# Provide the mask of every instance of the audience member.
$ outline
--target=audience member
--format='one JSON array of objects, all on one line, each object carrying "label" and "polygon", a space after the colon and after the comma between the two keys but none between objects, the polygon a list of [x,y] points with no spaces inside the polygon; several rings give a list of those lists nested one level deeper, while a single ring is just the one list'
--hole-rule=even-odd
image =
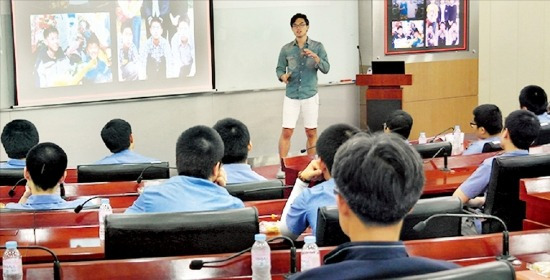
[{"label": "audience member", "polygon": [[231,118],[225,118],[216,123],[213,128],[219,133],[224,144],[224,155],[222,159],[223,167],[227,176],[227,184],[248,183],[248,182],[265,181],[266,179],[251,169],[250,165],[247,164],[248,153],[252,148],[249,131],[245,124],[238,120]]},{"label": "audience member", "polygon": [[159,160],[146,157],[138,154],[132,151],[134,147],[134,140],[130,124],[124,120],[120,119],[112,119],[103,128],[101,132],[101,136],[106,146],[113,154],[109,155],[93,164],[116,164],[139,163],[159,162]]},{"label": "audience member", "polygon": [[[284,208],[279,227],[282,235],[288,236],[294,239],[298,237],[309,225],[315,233],[317,220],[317,211],[319,207],[325,206],[336,205],[336,201],[334,191],[335,183],[331,176],[331,172],[336,151],[341,145],[354,135],[359,132],[358,128],[345,124],[336,124],[329,127],[321,134],[316,143],[316,147],[319,159],[312,160],[306,168],[300,172],[287,202]],[[311,188],[307,188],[311,180],[325,180],[325,181]]]},{"label": "audience member", "polygon": [[[516,110],[508,115],[505,120],[504,129],[501,134],[501,145],[505,153],[497,156],[503,157],[516,156],[523,156],[528,155],[528,148],[538,136],[540,128],[540,124],[535,116],[532,112],[525,110]],[[470,177],[460,185],[458,189],[454,192],[453,196],[460,198],[463,203],[473,207],[481,207],[485,202],[485,197],[478,197],[486,192],[490,177],[493,160],[496,156],[485,159],[482,163]]]},{"label": "audience member", "polygon": [[27,120],[17,119],[10,122],[4,126],[1,136],[1,141],[6,153],[9,157],[7,161],[0,164],[0,168],[25,168],[25,159],[28,152],[32,147],[39,143],[39,134],[34,124]]},{"label": "audience member", "polygon": [[36,145],[28,152],[27,157],[26,166],[24,170],[24,176],[27,181],[26,190],[18,203],[9,203],[4,206],[9,209],[34,210],[40,210],[63,209],[74,208],[85,201],[86,198],[79,199],[71,201],[65,201],[59,194],[59,186],[64,180],[66,176],[67,156],[63,149],[54,143],[47,142]]},{"label": "audience member", "polygon": [[294,275],[289,279],[382,279],[422,274],[454,268],[458,266],[447,262],[419,257],[409,257],[404,244],[399,239],[403,219],[416,203],[422,192],[424,181],[424,175],[421,158],[412,147],[393,134],[379,134],[372,136],[357,136],[344,143],[338,150],[334,158],[333,171],[340,226],[351,242],[342,244],[325,256],[323,266]]},{"label": "audience member", "polygon": [[482,152],[485,143],[499,141],[500,139],[500,134],[502,130],[502,115],[500,109],[496,105],[490,104],[484,104],[476,107],[473,111],[474,118],[470,125],[475,131],[476,136],[478,140],[472,143],[462,154],[465,155],[478,154]]},{"label": "audience member", "polygon": [[548,104],[547,95],[544,90],[540,87],[535,85],[530,85],[523,88],[520,92],[519,101],[521,109],[527,110],[533,112],[537,117],[541,123],[550,123],[550,117],[547,112]]},{"label": "audience member", "polygon": [[160,185],[147,187],[134,203],[124,213],[167,212],[175,212],[221,210],[245,207],[242,201],[230,195],[224,187],[226,183],[226,176],[221,166],[221,161],[224,154],[224,147],[222,139],[214,129],[204,126],[195,126],[188,129],[181,134],[176,145],[176,163],[179,176],[174,176]]},{"label": "audience member", "polygon": [[402,110],[395,110],[388,116],[384,124],[384,132],[392,132],[397,134],[401,136],[405,139],[408,139],[413,124],[413,120],[410,114]]}]

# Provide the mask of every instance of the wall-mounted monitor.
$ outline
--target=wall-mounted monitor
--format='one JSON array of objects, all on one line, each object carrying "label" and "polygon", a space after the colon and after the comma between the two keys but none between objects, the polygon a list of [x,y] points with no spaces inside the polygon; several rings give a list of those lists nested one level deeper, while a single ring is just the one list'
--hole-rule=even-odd
[{"label": "wall-mounted monitor", "polygon": [[468,0],[386,0],[385,45],[385,54],[399,54],[466,50],[468,45]]}]

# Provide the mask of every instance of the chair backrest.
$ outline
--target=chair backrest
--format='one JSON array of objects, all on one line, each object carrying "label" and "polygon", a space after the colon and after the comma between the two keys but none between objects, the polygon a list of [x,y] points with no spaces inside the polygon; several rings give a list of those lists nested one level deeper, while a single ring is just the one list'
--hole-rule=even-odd
[{"label": "chair backrest", "polygon": [[103,164],[81,165],[77,165],[77,178],[79,183],[90,182],[100,182],[123,181],[130,181],[137,180],[139,176],[143,171],[143,175],[142,179],[162,179],[169,178],[170,172],[168,162],[160,162],[156,163],[121,164]]},{"label": "chair backrest", "polygon": [[[14,168],[1,168],[0,171],[0,185],[3,186],[12,186],[16,184],[20,179],[24,178],[24,169]],[[22,180],[22,181],[17,184],[19,185],[24,185],[26,184],[26,180]]]},{"label": "chair backrest", "polygon": [[541,126],[538,137],[537,137],[532,146],[537,146],[544,145],[550,143],[550,123],[544,123],[546,124],[541,124]]},{"label": "chair backrest", "polygon": [[422,280],[426,279],[435,280],[487,280],[491,279],[500,280],[512,280],[516,279],[514,267],[506,261],[492,261],[494,262],[483,263],[464,267],[425,274],[396,278],[392,278],[392,280]]},{"label": "chair backrest", "polygon": [[256,182],[237,184],[230,184],[226,186],[227,191],[232,195],[239,198],[243,201],[261,200],[265,200],[278,199],[284,198],[284,189],[286,188],[283,184],[281,180],[275,180],[260,181]]},{"label": "chair backrest", "polygon": [[240,251],[249,247],[254,243],[254,235],[259,232],[258,214],[256,209],[252,207],[239,209],[218,211],[139,214],[115,214],[107,216],[106,221],[105,244],[105,258],[113,259],[168,256],[227,253]]},{"label": "chair backrest", "polygon": [[482,153],[486,153],[499,151],[503,150],[500,141],[492,141],[490,142],[486,142],[483,147],[482,149]]},{"label": "chair backrest", "polygon": [[[543,154],[539,155],[532,155],[512,157],[499,157],[494,159],[485,202],[484,213],[497,216],[503,220],[510,231],[522,230],[522,222],[525,217],[525,202],[519,199],[519,180],[523,178],[532,178],[550,175],[550,154]],[[483,223],[482,232],[487,233],[499,232],[503,230],[501,224],[494,220],[488,220]]]},{"label": "chair backrest", "polygon": [[[457,197],[440,197],[432,198],[420,199],[409,214],[405,217],[401,231],[400,240],[406,240],[425,239],[429,238],[457,236],[461,235],[461,219],[454,217],[441,217],[429,223],[425,229],[419,232],[414,231],[413,228],[417,223],[422,221],[434,214],[449,213],[462,213],[462,203]],[[349,241],[349,239],[342,231],[339,225],[339,219],[336,206],[328,206],[319,208],[316,233],[317,244],[320,246],[335,246]],[[436,226],[431,223],[438,223]]]},{"label": "chair backrest", "polygon": [[451,156],[452,149],[452,145],[451,142],[437,142],[433,143],[429,143],[413,145],[413,146],[423,159],[435,157],[444,157],[444,155]]}]

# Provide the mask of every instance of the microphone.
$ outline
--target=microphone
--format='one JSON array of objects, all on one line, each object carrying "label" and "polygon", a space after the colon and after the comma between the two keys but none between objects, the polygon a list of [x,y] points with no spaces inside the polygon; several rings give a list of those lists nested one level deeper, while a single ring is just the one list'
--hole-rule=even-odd
[{"label": "microphone", "polygon": [[437,138],[437,137],[446,132],[450,130],[453,130],[454,132],[454,127],[449,127],[435,135],[430,141],[427,142],[429,143],[433,143]]},{"label": "microphone", "polygon": [[27,180],[24,178],[22,178],[18,180],[12,187],[9,191],[8,193],[9,197],[14,197],[15,195],[15,189],[23,180]]},{"label": "microphone", "polygon": [[431,219],[441,217],[461,217],[472,218],[493,219],[499,221],[503,225],[504,229],[503,234],[502,255],[497,256],[497,260],[504,260],[509,262],[513,262],[517,260],[517,258],[510,255],[509,248],[509,233],[506,225],[503,220],[496,216],[485,214],[457,214],[446,213],[442,214],[435,214],[420,222],[415,225],[412,229],[418,232],[423,230]]},{"label": "microphone", "polygon": [[363,73],[362,68],[363,70],[362,66],[363,66],[361,53],[360,48],[360,47],[358,44],[357,47],[359,55],[359,63],[360,61],[359,69],[361,71],[359,71],[361,75]]},{"label": "microphone", "polygon": [[146,169],[147,170],[151,168],[157,168],[172,169],[176,169],[175,167],[159,166],[154,165],[150,165],[146,167],[145,167],[139,175],[136,181],[138,184],[142,182]]},{"label": "microphone", "polygon": [[62,199],[66,200],[65,192],[64,183],[65,182],[61,182],[60,185],[60,195]]},{"label": "microphone", "polygon": [[[237,257],[245,253],[250,251],[253,247],[248,247],[250,248],[245,249],[226,258],[220,259],[221,260],[210,261],[196,260],[192,260],[189,266],[190,270],[199,270],[206,266],[204,265],[215,263],[220,263],[228,261]],[[291,238],[284,236],[279,236],[270,239],[265,242],[271,242],[275,240],[283,239],[288,241],[291,243],[290,254],[290,274],[297,273],[296,260],[296,248],[294,242]]]},{"label": "microphone", "polygon": [[[443,150],[445,150],[445,147],[441,147],[431,158],[432,160],[439,155],[440,152],[444,151],[443,155],[444,160],[444,164],[443,168],[441,168],[438,170],[445,171],[450,171],[450,169],[448,167],[448,156],[446,151]],[[437,168],[437,165],[436,167],[434,163],[434,168]],[[432,162],[433,164],[433,161]]]},{"label": "microphone", "polygon": [[303,149],[300,150],[300,153],[304,153],[309,150],[312,149],[316,148],[316,144],[315,146],[313,146]]},{"label": "microphone", "polygon": [[294,187],[292,186],[284,186],[270,187],[260,188],[248,190],[242,190],[232,191],[230,190],[231,186],[232,185],[230,185],[226,186],[226,188],[231,195],[239,197],[249,193],[253,193],[257,192],[273,190],[279,190],[290,189]]},{"label": "microphone", "polygon": [[[42,246],[34,245],[32,246],[18,246],[18,249],[29,249],[34,250],[36,249],[45,251],[51,254],[54,259],[53,264],[53,270],[54,280],[59,280],[61,279],[60,274],[60,268],[61,268],[59,260],[56,254],[48,248]],[[0,249],[8,249],[4,246],[0,246]]]},{"label": "microphone", "polygon": [[82,203],[78,205],[78,206],[74,208],[74,212],[77,213],[81,212],[82,209],[83,211],[83,207],[90,201],[97,198],[103,198],[118,197],[135,196],[138,194],[134,193],[126,193],[122,194],[118,194],[102,195],[93,196],[87,199]]}]

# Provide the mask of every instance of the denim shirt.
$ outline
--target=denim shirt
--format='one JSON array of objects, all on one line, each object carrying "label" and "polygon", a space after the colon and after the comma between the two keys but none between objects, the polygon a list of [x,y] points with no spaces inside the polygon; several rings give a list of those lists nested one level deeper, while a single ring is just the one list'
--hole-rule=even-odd
[{"label": "denim shirt", "polygon": [[295,40],[283,46],[280,52],[276,69],[276,73],[279,80],[282,75],[288,72],[291,73],[286,89],[286,96],[292,99],[307,99],[313,96],[317,93],[317,85],[318,81],[317,74],[318,69],[324,74],[328,73],[330,66],[326,52],[322,43],[312,40],[308,37],[304,47],[310,50],[319,56],[320,60],[318,65],[313,58],[303,55],[303,50],[299,48],[298,44]]}]

